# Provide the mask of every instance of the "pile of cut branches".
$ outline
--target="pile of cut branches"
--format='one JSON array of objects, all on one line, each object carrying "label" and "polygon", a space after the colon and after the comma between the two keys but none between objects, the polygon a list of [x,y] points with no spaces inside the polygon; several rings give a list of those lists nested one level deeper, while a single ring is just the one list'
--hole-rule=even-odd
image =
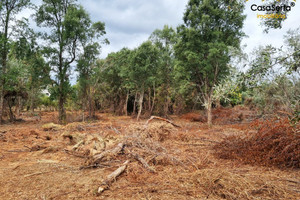
[{"label": "pile of cut branches", "polygon": [[256,133],[246,133],[246,135],[242,137],[240,136],[232,136],[226,139],[222,142],[214,146],[215,151],[217,156],[224,159],[236,159],[241,161],[247,164],[258,164],[268,166],[275,166],[281,168],[300,168],[300,126],[299,122],[296,126],[291,126],[288,119],[274,120],[265,121],[264,122],[260,121],[255,122],[256,129],[258,129]]},{"label": "pile of cut branches", "polygon": [[103,180],[101,185],[98,189],[98,195],[110,187],[116,178],[122,174],[130,163],[135,162],[139,163],[144,169],[151,173],[156,173],[155,165],[183,165],[181,161],[172,153],[162,146],[161,142],[170,134],[173,129],[172,126],[179,127],[170,121],[165,121],[168,123],[153,123],[149,124],[149,120],[145,125],[142,124],[133,126],[127,130],[126,136],[121,136],[106,148],[106,143],[109,143],[106,138],[103,138],[99,135],[94,135],[92,136],[80,133],[69,133],[61,135],[65,138],[69,138],[72,142],[76,140],[75,145],[70,148],[70,150],[65,150],[69,153],[79,157],[85,158],[85,163],[80,169],[97,168],[114,167],[118,166],[118,168],[110,174]]}]

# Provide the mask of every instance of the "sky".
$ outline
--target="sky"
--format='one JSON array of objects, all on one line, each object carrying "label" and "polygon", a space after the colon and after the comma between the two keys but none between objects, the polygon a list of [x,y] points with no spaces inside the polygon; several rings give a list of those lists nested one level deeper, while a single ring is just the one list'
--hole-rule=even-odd
[{"label": "sky", "polygon": [[[106,23],[106,37],[110,41],[110,45],[104,45],[102,48],[101,58],[105,58],[110,52],[116,52],[124,47],[135,48],[148,39],[151,33],[156,29],[162,29],[166,24],[174,28],[183,23],[183,16],[188,0],[104,0],[79,0],[79,2],[88,12],[90,14],[93,21],[101,21]],[[247,37],[242,40],[242,44],[246,46],[245,50],[248,54],[256,47],[260,45],[272,44],[273,45],[279,47],[283,44],[283,35],[290,29],[294,29],[300,26],[300,2],[296,2],[296,6],[289,13],[282,29],[278,30],[272,30],[267,34],[263,32],[263,27],[260,26],[260,21],[256,16],[259,12],[255,12],[250,9],[251,5],[255,4],[259,5],[263,4],[261,0],[247,0],[245,12],[247,17],[244,23],[244,31],[248,37]],[[20,14],[25,17],[29,17],[31,11],[25,11]],[[39,4],[42,0],[33,0],[33,3]]]},{"label": "sky", "polygon": [[[117,51],[124,47],[132,48],[136,47],[146,40],[155,29],[162,29],[165,24],[169,25],[175,28],[179,25],[183,23],[183,16],[188,0],[113,0],[81,0],[79,1],[90,14],[93,20],[98,21],[104,21],[106,25],[107,37],[111,44],[107,46],[103,46],[101,57],[105,58],[108,53]],[[255,12],[250,9],[253,4],[262,5],[262,0],[249,0],[246,4],[245,14],[247,15],[244,25],[244,31],[248,37],[243,39],[242,44],[246,46],[245,51],[248,53],[252,52],[254,48],[260,45],[272,44],[273,45],[279,47],[283,44],[283,35],[290,29],[294,29],[300,26],[300,2],[296,2],[296,6],[292,8],[292,10],[287,17],[282,29],[278,30],[272,30],[267,34],[263,32],[263,27],[260,26],[260,21],[256,16],[259,12]]]}]

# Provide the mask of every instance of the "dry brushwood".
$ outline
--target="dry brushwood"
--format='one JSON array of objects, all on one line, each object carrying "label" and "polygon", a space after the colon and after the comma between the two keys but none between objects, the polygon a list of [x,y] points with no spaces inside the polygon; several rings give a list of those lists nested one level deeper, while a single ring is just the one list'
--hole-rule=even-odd
[{"label": "dry brushwood", "polygon": [[139,155],[134,153],[130,153],[130,152],[128,153],[136,160],[142,164],[144,168],[146,168],[149,172],[154,173],[156,172],[156,170],[149,166],[149,165],[145,159]]},{"label": "dry brushwood", "polygon": [[242,137],[232,136],[226,139],[222,142],[214,146],[216,153],[218,157],[226,159],[236,159],[241,161],[247,164],[256,164],[276,166],[280,168],[300,168],[300,135],[295,132],[300,125],[299,123],[296,127],[292,127],[289,123],[289,119],[283,119],[279,121],[275,120],[266,121],[262,122],[259,121],[254,124],[255,127],[260,127],[257,133],[253,134],[248,134],[247,137]]},{"label": "dry brushwood", "polygon": [[109,187],[113,182],[114,181],[115,181],[117,177],[121,175],[125,170],[128,164],[129,164],[129,160],[127,160],[123,165],[113,172],[107,176],[107,178],[103,181],[101,185],[98,189],[98,194],[100,194],[109,188]]},{"label": "dry brushwood", "polygon": [[93,157],[93,163],[95,163],[95,164],[100,162],[104,157],[117,155],[118,153],[122,152],[125,146],[125,144],[123,143],[119,143],[114,149],[108,150],[105,151],[99,154],[95,154]]},{"label": "dry brushwood", "polygon": [[181,128],[180,126],[171,121],[167,119],[156,116],[151,116],[150,119],[147,120],[146,125],[150,124],[148,123],[155,119],[164,121],[173,125],[174,127]]}]

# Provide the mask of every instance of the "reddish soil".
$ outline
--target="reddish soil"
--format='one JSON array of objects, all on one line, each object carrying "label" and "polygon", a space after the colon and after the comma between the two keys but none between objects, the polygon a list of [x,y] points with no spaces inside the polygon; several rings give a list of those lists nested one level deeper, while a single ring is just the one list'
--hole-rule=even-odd
[{"label": "reddish soil", "polygon": [[[23,116],[24,122],[0,125],[0,199],[48,199],[151,199],[271,199],[300,199],[300,169],[280,169],[272,166],[250,165],[235,159],[222,159],[216,156],[214,146],[230,136],[242,136],[246,132],[253,131],[249,124],[255,117],[254,113],[246,109],[237,109],[214,110],[214,119],[215,125],[209,129],[204,122],[195,122],[196,114],[186,117],[171,116],[176,124],[182,128],[176,128],[169,124],[165,126],[160,122],[153,121],[151,126],[145,128],[146,120],[138,122],[130,117],[120,117],[109,114],[98,114],[99,120],[82,123],[73,123],[55,129],[45,129],[42,125],[55,121],[57,113],[42,113],[41,119]],[[86,164],[87,158],[82,154],[78,155],[67,153],[76,143],[63,135],[69,134],[101,136],[105,141],[104,149],[110,149],[126,136],[140,130],[153,140],[167,155],[161,158],[152,158],[145,152],[146,159],[151,167],[155,169],[156,173],[151,173],[135,160],[131,160],[126,170],[109,188],[98,196],[96,191],[106,176],[118,168],[126,159],[122,154],[97,168],[80,168]]]}]

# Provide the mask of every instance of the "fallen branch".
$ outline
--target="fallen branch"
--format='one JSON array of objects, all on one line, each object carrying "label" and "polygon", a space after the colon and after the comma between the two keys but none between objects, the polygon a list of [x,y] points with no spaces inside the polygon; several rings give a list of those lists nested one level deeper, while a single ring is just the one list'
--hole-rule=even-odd
[{"label": "fallen branch", "polygon": [[146,125],[148,125],[148,123],[152,121],[154,119],[156,119],[164,121],[171,124],[176,127],[180,128],[182,127],[178,125],[167,119],[156,116],[151,116],[150,119],[147,120]]},{"label": "fallen branch", "polygon": [[149,172],[154,173],[156,172],[155,169],[151,168],[146,161],[147,160],[145,160],[140,156],[137,154],[131,154],[134,158],[142,164],[144,168],[146,168]]},{"label": "fallen branch", "polygon": [[24,178],[31,177],[32,176],[39,175],[47,173],[50,173],[52,171],[48,171],[46,172],[38,172],[30,174],[24,175]]},{"label": "fallen branch", "polygon": [[93,157],[93,163],[97,163],[101,161],[104,157],[112,155],[116,155],[122,151],[123,151],[123,149],[125,145],[124,143],[119,143],[114,149],[108,150],[103,152],[99,154],[95,154]]},{"label": "fallen branch", "polygon": [[84,156],[74,152],[70,151],[66,149],[63,150],[63,151],[68,154],[76,157],[83,158],[87,158],[87,156]]},{"label": "fallen branch", "polygon": [[116,178],[122,174],[125,170],[129,162],[129,160],[127,160],[123,165],[113,172],[106,177],[108,178],[106,178],[98,189],[98,194],[100,194],[104,191],[108,189],[111,183],[116,180]]}]

